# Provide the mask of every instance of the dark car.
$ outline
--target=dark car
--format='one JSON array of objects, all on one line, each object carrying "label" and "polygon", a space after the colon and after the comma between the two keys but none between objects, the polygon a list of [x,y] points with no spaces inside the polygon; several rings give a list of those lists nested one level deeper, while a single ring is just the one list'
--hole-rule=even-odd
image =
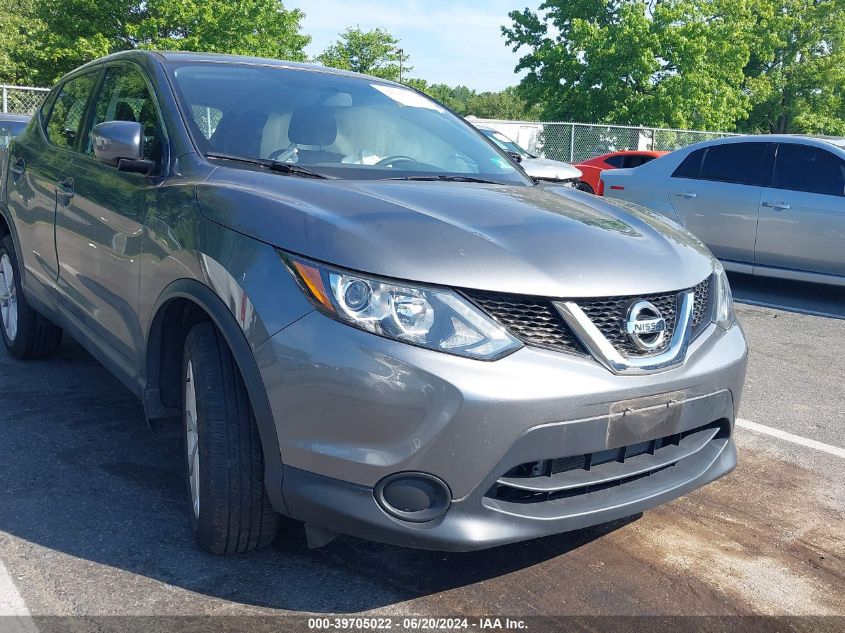
[{"label": "dark car", "polygon": [[700,242],[658,214],[624,203],[610,203],[558,185],[538,185],[472,126],[417,91],[383,80],[314,66],[239,57],[135,51],[92,62],[60,80],[27,130],[10,144],[0,207],[0,303],[4,346],[18,359],[49,356],[66,330],[139,396],[153,426],[181,429],[191,522],[198,542],[213,553],[247,551],[274,540],[281,515],[305,521],[310,545],[320,545],[339,532],[412,547],[457,550],[477,549],[584,527],[640,512],[714,480],[735,467],[733,425],[744,381],[746,348],[723,270]]}]

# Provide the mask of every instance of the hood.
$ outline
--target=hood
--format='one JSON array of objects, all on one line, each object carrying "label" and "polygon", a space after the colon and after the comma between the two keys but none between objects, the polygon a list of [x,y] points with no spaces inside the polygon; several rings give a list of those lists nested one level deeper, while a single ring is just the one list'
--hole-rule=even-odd
[{"label": "hood", "polygon": [[354,270],[397,279],[444,286],[556,297],[579,297],[645,294],[692,287],[712,272],[714,264],[708,250],[690,234],[656,214],[641,209],[629,208],[561,186],[517,186],[443,182],[315,180],[221,166],[197,190],[199,206],[208,219],[284,250]]},{"label": "hood", "polygon": [[529,176],[540,179],[549,180],[568,180],[577,179],[582,176],[581,170],[567,163],[543,158],[523,158],[520,164]]}]

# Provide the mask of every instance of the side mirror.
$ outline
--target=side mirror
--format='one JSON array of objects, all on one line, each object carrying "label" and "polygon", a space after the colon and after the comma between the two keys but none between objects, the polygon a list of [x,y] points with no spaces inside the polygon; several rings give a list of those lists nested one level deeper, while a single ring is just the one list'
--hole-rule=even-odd
[{"label": "side mirror", "polygon": [[144,142],[144,129],[142,124],[132,121],[107,121],[94,126],[92,134],[94,156],[100,162],[115,167],[121,171],[149,174],[155,166],[155,162],[143,158]]},{"label": "side mirror", "polygon": [[512,151],[506,151],[507,155],[514,161],[518,163],[522,163],[522,157],[518,152]]}]

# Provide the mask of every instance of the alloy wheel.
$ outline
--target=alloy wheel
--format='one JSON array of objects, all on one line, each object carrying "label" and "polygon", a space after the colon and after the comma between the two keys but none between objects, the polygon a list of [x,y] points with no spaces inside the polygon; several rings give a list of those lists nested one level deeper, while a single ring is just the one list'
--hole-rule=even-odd
[{"label": "alloy wheel", "polygon": [[2,257],[0,257],[0,314],[2,314],[2,322],[8,342],[13,343],[17,335],[18,325],[18,310],[16,288],[14,272],[11,261],[7,253],[3,253]]},{"label": "alloy wheel", "polygon": [[189,359],[187,365],[185,391],[185,413],[187,464],[188,464],[190,488],[192,505],[195,516],[199,518],[200,506],[199,453],[198,440],[197,406],[195,382],[192,363]]}]

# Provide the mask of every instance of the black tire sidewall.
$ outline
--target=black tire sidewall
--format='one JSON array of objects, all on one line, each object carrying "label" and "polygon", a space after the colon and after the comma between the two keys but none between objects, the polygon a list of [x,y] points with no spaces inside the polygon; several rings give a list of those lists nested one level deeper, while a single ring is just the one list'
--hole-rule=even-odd
[{"label": "black tire sidewall", "polygon": [[[221,513],[214,497],[227,491],[219,489],[219,482],[212,481],[212,466],[221,460],[225,463],[226,455],[212,446],[212,438],[226,431],[220,428],[224,421],[219,419],[219,412],[214,410],[209,398],[222,393],[222,376],[216,356],[207,352],[216,344],[211,323],[197,325],[189,334],[186,340],[182,371],[183,447],[185,482],[189,503],[189,514],[194,537],[205,547],[214,550],[209,544],[214,543],[213,524],[227,521],[225,514]],[[189,360],[192,366],[196,402],[199,463],[199,485],[200,497],[199,518],[194,513],[191,492],[187,445],[187,434],[185,398],[185,384]],[[210,516],[216,507],[218,516]]]},{"label": "black tire sidewall", "polygon": [[264,486],[263,453],[249,397],[236,363],[225,340],[212,322],[202,322],[193,327],[186,338],[181,380],[186,381],[188,363],[191,363],[196,399],[199,465],[199,518],[194,514],[188,465],[185,385],[182,383],[184,469],[192,530],[197,543],[204,549],[216,554],[224,554],[249,551],[273,542],[278,530],[279,516],[273,511]]}]

